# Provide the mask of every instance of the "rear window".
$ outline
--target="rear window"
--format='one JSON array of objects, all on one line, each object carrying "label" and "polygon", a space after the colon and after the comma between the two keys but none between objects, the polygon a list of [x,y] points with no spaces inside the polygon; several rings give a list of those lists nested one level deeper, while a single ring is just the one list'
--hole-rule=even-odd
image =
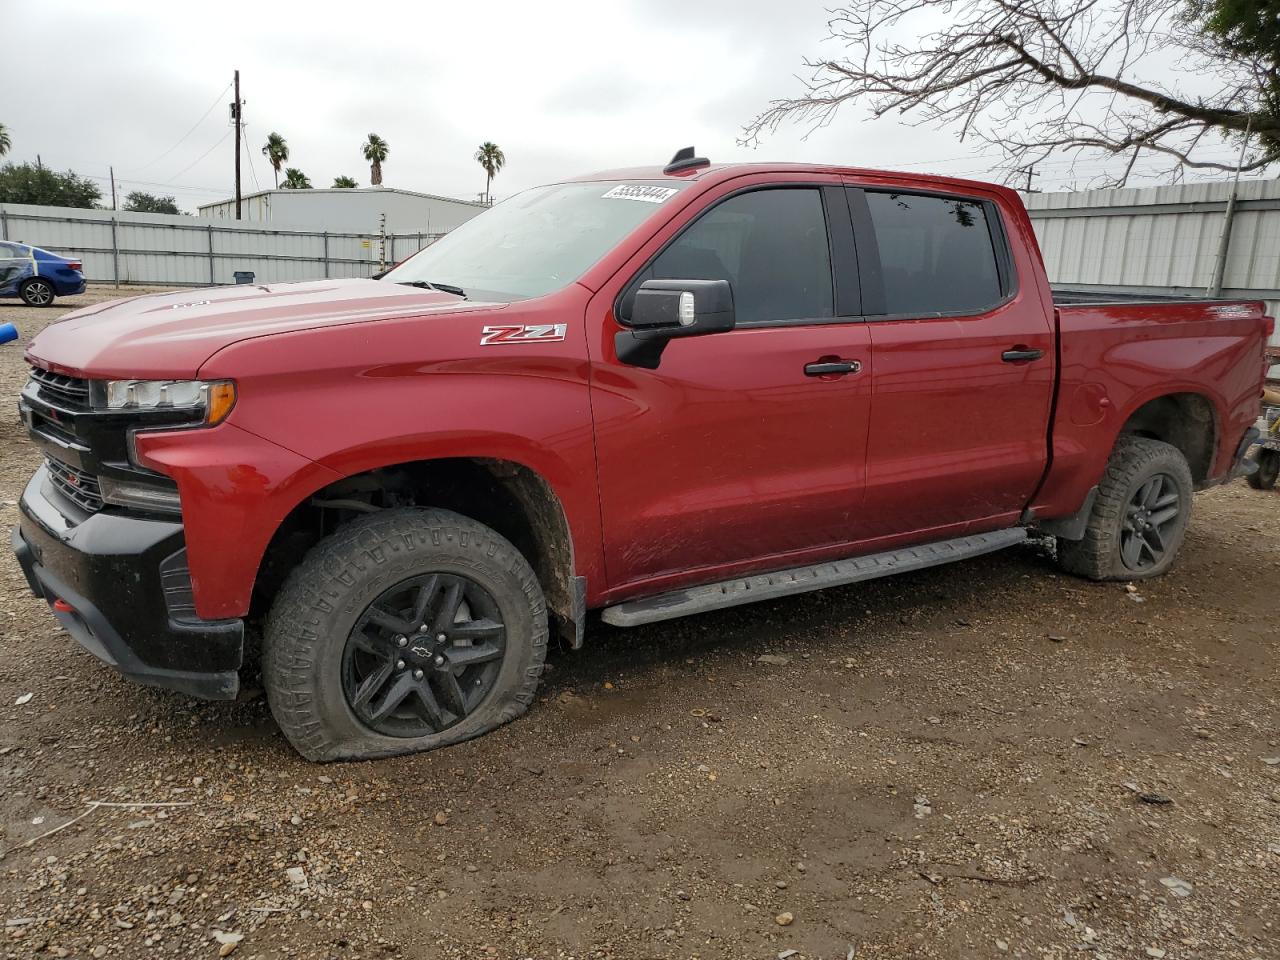
[{"label": "rear window", "polygon": [[1003,299],[995,247],[985,205],[977,200],[912,194],[867,191],[866,197],[880,255],[887,314],[976,314],[991,308]]}]

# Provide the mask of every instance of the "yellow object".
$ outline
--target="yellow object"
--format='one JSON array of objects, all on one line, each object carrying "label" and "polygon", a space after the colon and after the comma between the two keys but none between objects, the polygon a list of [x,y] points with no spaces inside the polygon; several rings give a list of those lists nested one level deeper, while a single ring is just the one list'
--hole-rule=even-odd
[{"label": "yellow object", "polygon": [[234,383],[228,381],[210,384],[208,392],[207,424],[215,425],[223,421],[231,411],[236,401],[236,391]]}]

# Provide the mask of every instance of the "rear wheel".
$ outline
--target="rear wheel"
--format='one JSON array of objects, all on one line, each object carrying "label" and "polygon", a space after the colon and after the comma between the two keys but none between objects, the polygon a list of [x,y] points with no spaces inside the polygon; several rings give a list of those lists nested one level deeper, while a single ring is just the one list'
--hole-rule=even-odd
[{"label": "rear wheel", "polygon": [[1161,441],[1139,437],[1121,437],[1108,463],[1082,540],[1075,541],[1058,538],[1058,560],[1066,571],[1097,580],[1132,580],[1150,578],[1164,573],[1172,564],[1189,522],[1194,486],[1186,459],[1178,449]]},{"label": "rear wheel", "polygon": [[48,280],[38,277],[32,277],[23,282],[19,289],[19,294],[24,303],[33,307],[42,307],[51,305],[55,298],[55,292],[52,285]]},{"label": "rear wheel", "polygon": [[1258,451],[1255,457],[1258,467],[1255,472],[1247,477],[1247,482],[1251,487],[1261,490],[1272,489],[1275,485],[1280,474],[1280,451],[1264,448]]},{"label": "rear wheel", "polygon": [[444,510],[390,509],[350,523],[314,548],[287,580],[273,606],[266,628],[263,673],[270,706],[284,734],[301,754],[312,760],[356,759],[429,750],[478,736],[521,715],[532,701],[544,661],[547,641],[546,611],[541,589],[528,563],[509,542],[482,524]]}]

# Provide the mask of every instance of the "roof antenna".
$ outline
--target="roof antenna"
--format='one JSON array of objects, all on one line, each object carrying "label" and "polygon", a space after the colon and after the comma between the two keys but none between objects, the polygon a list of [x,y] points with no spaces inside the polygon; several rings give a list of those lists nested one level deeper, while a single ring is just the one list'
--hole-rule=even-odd
[{"label": "roof antenna", "polygon": [[696,157],[694,146],[688,146],[677,151],[670,161],[663,169],[663,174],[672,175],[683,171],[711,165],[709,159],[702,157]]}]

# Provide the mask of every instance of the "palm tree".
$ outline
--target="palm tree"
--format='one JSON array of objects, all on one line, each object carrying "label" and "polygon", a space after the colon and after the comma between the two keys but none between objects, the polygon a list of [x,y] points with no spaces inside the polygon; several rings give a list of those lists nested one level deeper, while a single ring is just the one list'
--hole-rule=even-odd
[{"label": "palm tree", "polygon": [[335,188],[358,188],[358,183],[354,178],[344,175],[336,176],[331,187]]},{"label": "palm tree", "polygon": [[280,189],[311,189],[312,185],[308,177],[300,169],[291,167],[285,169],[285,179]]},{"label": "palm tree", "polygon": [[0,156],[7,154],[11,148],[12,142],[6,127],[0,123]]},{"label": "palm tree", "polygon": [[503,167],[505,163],[505,157],[502,150],[492,142],[486,141],[480,145],[474,158],[482,167],[485,171],[487,176],[485,193],[486,201],[490,201],[490,189],[491,181]]},{"label": "palm tree", "polygon": [[378,135],[374,133],[370,133],[362,148],[364,159],[371,163],[371,173],[370,177],[372,186],[382,186],[382,163],[387,159],[389,152],[389,144]]},{"label": "palm tree", "polygon": [[277,188],[279,187],[279,174],[289,158],[289,148],[283,136],[277,132],[271,132],[268,136],[267,141],[262,148],[263,155],[267,157],[273,169]]}]

